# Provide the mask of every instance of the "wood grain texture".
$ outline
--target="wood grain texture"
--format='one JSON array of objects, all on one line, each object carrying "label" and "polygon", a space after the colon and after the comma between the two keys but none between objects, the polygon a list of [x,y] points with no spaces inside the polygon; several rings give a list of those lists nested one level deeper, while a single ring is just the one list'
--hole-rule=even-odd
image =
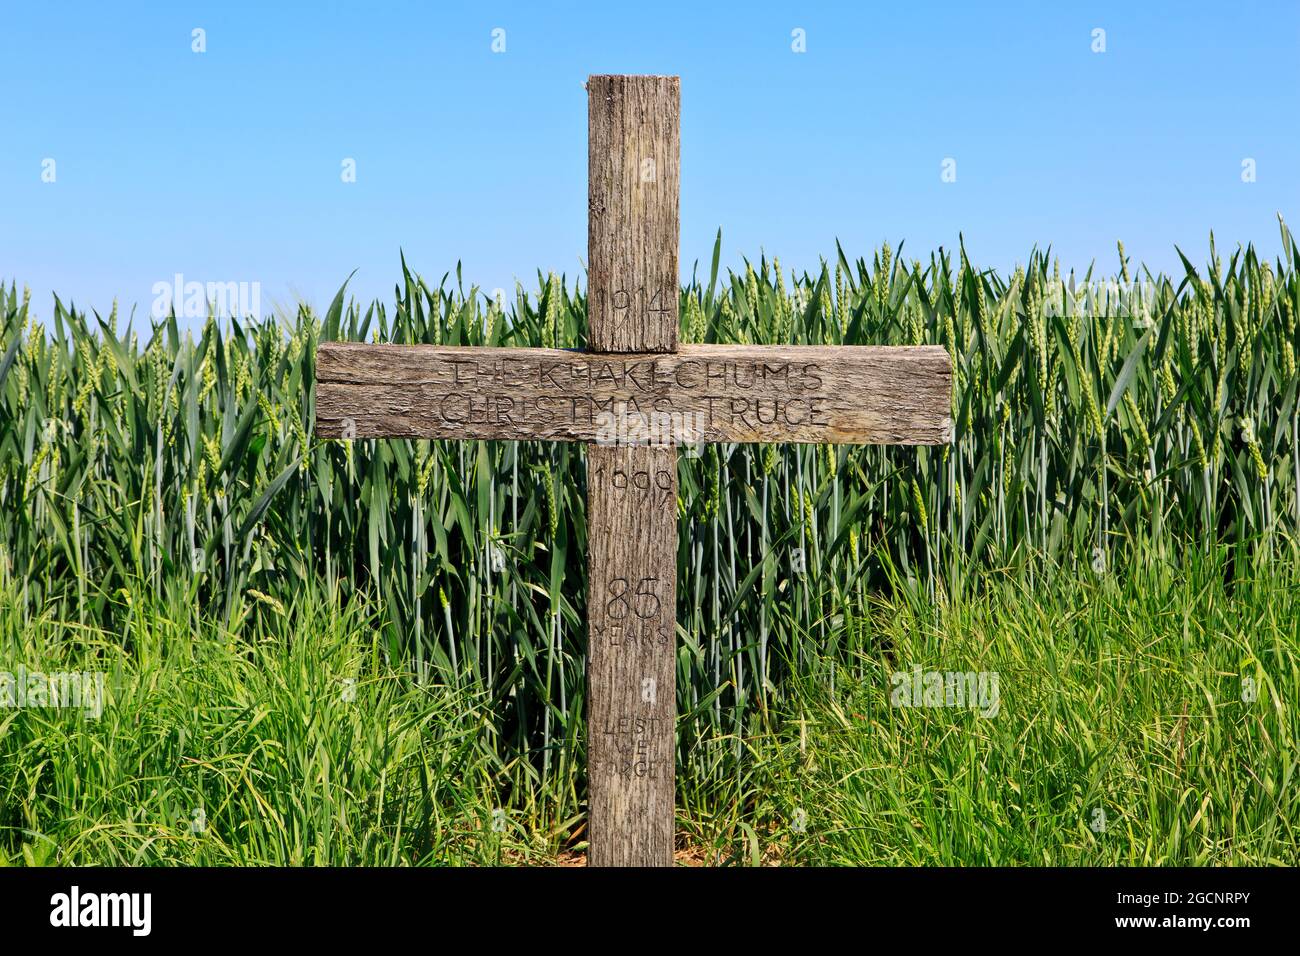
[{"label": "wood grain texture", "polygon": [[588,450],[588,694],[589,864],[597,866],[671,866],[674,837],[676,582],[677,536],[677,452],[672,447],[613,447],[592,445]]},{"label": "wood grain texture", "polygon": [[322,437],[422,437],[429,438],[599,441],[603,443],[779,442],[940,444],[951,439],[951,361],[942,347],[692,345],[670,354],[606,355],[561,350],[322,343],[317,350],[316,432]]},{"label": "wood grain texture", "polygon": [[679,304],[678,246],[679,241],[680,79],[675,76],[621,76],[595,75],[588,78],[589,115],[589,217],[588,256],[590,349],[600,352],[669,352],[677,347]]},{"label": "wood grain texture", "polygon": [[[671,866],[674,843],[677,453],[671,445],[610,445],[607,440],[640,404],[618,408],[618,399],[641,394],[641,387],[663,388],[656,365],[638,369],[644,358],[589,355],[569,367],[568,385],[609,391],[609,410],[602,404],[594,417],[605,424],[604,443],[588,447],[588,864],[596,866]],[[597,353],[671,353],[677,348],[678,306],[679,79],[675,77],[595,76],[589,77],[589,345]],[[586,411],[601,401],[595,394],[575,403],[564,428],[592,423]]]}]

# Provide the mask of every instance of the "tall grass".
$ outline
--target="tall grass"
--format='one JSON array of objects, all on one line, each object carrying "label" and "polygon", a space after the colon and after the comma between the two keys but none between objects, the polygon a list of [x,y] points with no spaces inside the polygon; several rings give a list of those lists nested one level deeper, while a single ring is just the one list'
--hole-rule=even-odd
[{"label": "tall grass", "polygon": [[[1218,542],[1249,563],[1294,560],[1300,517],[1296,350],[1300,345],[1300,251],[1282,226],[1283,256],[1271,264],[1244,248],[1171,278],[1132,269],[1120,248],[1117,278],[1144,282],[1099,300],[1075,294],[1097,276],[1062,276],[1049,254],[1036,250],[1011,277],[975,269],[961,248],[908,262],[885,246],[866,261],[839,254],[816,272],[788,277],[766,257],[720,276],[717,246],[707,280],[697,277],[681,290],[682,339],[689,342],[942,344],[954,358],[955,443],[944,448],[717,445],[679,465],[679,760],[694,780],[722,784],[735,773],[745,737],[766,728],[792,669],[828,679],[878,645],[869,600],[878,591],[942,600],[962,592],[971,570],[1014,567],[1034,581],[1079,564],[1104,576],[1138,551],[1168,562]],[[185,626],[237,634],[309,593],[336,607],[360,593],[380,607],[374,653],[421,684],[452,685],[487,702],[480,741],[497,756],[508,794],[547,793],[557,820],[578,812],[585,668],[585,454],[575,445],[368,440],[349,443],[313,439],[313,356],[317,342],[337,339],[468,345],[584,347],[585,294],[565,277],[538,275],[538,291],[498,303],[447,274],[435,287],[403,264],[393,308],[349,302],[342,289],[323,317],[302,306],[291,318],[209,320],[195,336],[173,318],[154,324],[84,314],[56,299],[46,318],[14,284],[0,291],[0,579],[25,617],[75,623],[133,646],[132,615],[143,594],[185,614]]]},{"label": "tall grass", "polygon": [[[708,780],[690,768],[679,777],[678,828],[686,860],[709,863],[1138,865],[1291,864],[1300,852],[1300,788],[1295,785],[1300,689],[1300,567],[1280,564],[1230,577],[1231,548],[1195,552],[1180,567],[1148,561],[1100,578],[1085,564],[1032,585],[1023,574],[984,570],[982,587],[944,602],[897,590],[874,595],[868,610],[878,644],[860,657],[804,660],[819,672],[841,663],[837,681],[794,675],[784,683],[769,726],[746,735],[723,780]],[[582,768],[553,764],[549,780],[532,776],[511,792],[512,767],[483,738],[495,709],[483,691],[414,682],[404,668],[385,665],[372,604],[354,598],[336,609],[319,593],[305,592],[280,609],[265,604],[235,633],[135,589],[122,632],[24,614],[11,587],[0,588],[0,657],[48,674],[99,668],[108,672],[108,699],[99,720],[75,710],[0,710],[0,863],[115,864],[363,865],[545,863],[583,842],[582,814],[554,815],[558,795],[579,785]],[[914,669],[995,672],[998,708],[892,706],[892,673]]]},{"label": "tall grass", "polygon": [[498,863],[504,849],[516,860],[532,858],[537,830],[523,828],[516,814],[492,816],[499,803],[495,760],[480,740],[483,701],[472,696],[412,684],[400,670],[384,668],[369,609],[356,599],[333,609],[311,592],[246,623],[237,635],[214,622],[197,623],[140,589],[119,633],[46,616],[25,620],[9,592],[0,592],[0,654],[46,674],[97,668],[107,673],[106,705],[97,720],[68,709],[0,710],[0,864],[19,859],[30,864],[367,865]]},{"label": "tall grass", "polygon": [[[1300,722],[1300,568],[1272,564],[1266,573],[1240,572],[1229,582],[1232,548],[1193,552],[1177,567],[1151,561],[1099,579],[1086,566],[1035,586],[1022,575],[989,572],[982,590],[936,609],[928,599],[880,599],[873,615],[880,625],[881,648],[834,689],[798,678],[787,702],[787,730],[778,737],[782,760],[766,752],[751,829],[805,863],[864,865],[1293,865],[1300,854],[1300,787],[1296,786],[1294,757]],[[978,669],[999,674],[999,710],[988,720],[971,708],[891,707],[891,671]],[[739,841],[718,841],[729,850]]]}]

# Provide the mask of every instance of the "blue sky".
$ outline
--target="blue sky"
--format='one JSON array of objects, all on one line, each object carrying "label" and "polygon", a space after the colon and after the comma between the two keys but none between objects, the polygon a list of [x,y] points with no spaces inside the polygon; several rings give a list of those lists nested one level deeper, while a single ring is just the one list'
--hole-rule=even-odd
[{"label": "blue sky", "polygon": [[[533,287],[538,268],[580,277],[586,250],[586,97],[582,84],[589,73],[674,73],[682,75],[682,265],[706,268],[715,230],[723,228],[723,266],[766,252],[801,270],[833,255],[837,237],[854,257],[888,239],[909,258],[956,243],[960,231],[976,264],[1009,269],[1035,245],[1051,245],[1065,266],[1115,265],[1115,239],[1152,268],[1176,269],[1175,244],[1202,260],[1211,228],[1223,249],[1251,241],[1270,256],[1279,250],[1276,212],[1300,225],[1300,3],[818,3],[492,4],[376,3],[8,3],[0,31],[0,82],[5,104],[0,151],[0,276],[32,287],[39,312],[48,315],[51,292],[105,312],[114,296],[148,313],[154,284],[182,272],[187,280],[260,282],[263,307],[300,298],[323,307],[350,272],[359,297],[391,299],[401,249],[414,269],[435,280],[462,261],[467,285]],[[192,53],[192,29],[206,30],[206,53]],[[940,181],[944,159],[956,159],[957,182]],[[341,182],[343,159],[355,159],[357,182]],[[506,52],[491,52],[493,28],[505,29]],[[1255,160],[1256,182],[1242,183],[1242,160]],[[805,30],[806,53],[792,51],[794,29]],[[55,182],[42,182],[43,161],[55,159]],[[1097,28],[1105,30],[1105,53],[1092,52]]]}]

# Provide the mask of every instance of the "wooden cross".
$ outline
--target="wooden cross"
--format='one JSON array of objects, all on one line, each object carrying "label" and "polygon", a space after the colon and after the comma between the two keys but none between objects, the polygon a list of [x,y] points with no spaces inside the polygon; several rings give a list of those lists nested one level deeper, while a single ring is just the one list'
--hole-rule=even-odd
[{"label": "wooden cross", "polygon": [[589,862],[594,865],[671,865],[674,851],[677,445],[702,442],[768,442],[940,444],[951,439],[950,360],[943,347],[679,345],[679,145],[680,85],[678,77],[605,75],[589,77],[589,352],[549,349],[322,343],[317,352],[316,433],[320,437],[579,441],[588,443],[588,688]]}]

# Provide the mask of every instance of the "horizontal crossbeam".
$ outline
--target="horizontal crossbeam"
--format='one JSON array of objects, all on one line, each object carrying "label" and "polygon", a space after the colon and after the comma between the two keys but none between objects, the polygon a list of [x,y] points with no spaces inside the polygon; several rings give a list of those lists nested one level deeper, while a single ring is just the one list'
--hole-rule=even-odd
[{"label": "horizontal crossbeam", "polygon": [[673,353],[600,354],[552,349],[322,343],[317,350],[316,434],[328,438],[406,437],[410,438],[589,441],[605,444],[689,444],[699,442],[774,442],[870,444],[941,444],[951,440],[951,362],[943,347],[692,345]]}]

